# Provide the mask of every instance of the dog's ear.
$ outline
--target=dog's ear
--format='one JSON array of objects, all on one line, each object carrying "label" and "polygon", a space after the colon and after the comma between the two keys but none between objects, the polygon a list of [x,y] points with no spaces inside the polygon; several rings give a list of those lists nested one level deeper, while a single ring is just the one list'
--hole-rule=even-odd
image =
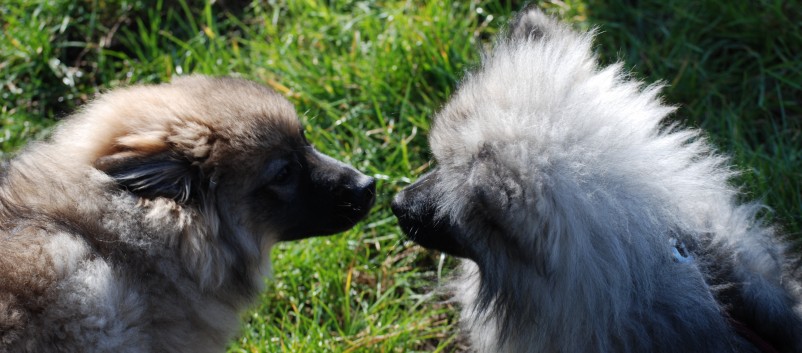
[{"label": "dog's ear", "polygon": [[202,171],[200,166],[210,153],[212,144],[211,131],[203,125],[184,123],[180,125],[175,125],[160,131],[141,132],[120,137],[116,141],[114,152],[95,161],[94,166],[109,175],[120,185],[131,192],[143,198],[166,197],[181,203],[185,203],[194,198],[198,191]]},{"label": "dog's ear", "polygon": [[497,219],[504,219],[509,218],[505,215],[510,208],[518,207],[520,202],[523,202],[523,195],[524,191],[519,177],[508,166],[500,165],[500,159],[492,156],[495,152],[491,145],[484,145],[480,150],[475,160],[469,179],[469,184],[471,185],[477,201],[483,205],[483,207],[489,214]]},{"label": "dog's ear", "polygon": [[531,4],[519,12],[517,16],[511,21],[508,35],[510,39],[526,40],[527,39],[539,39],[545,35],[553,28],[557,25],[556,21],[551,18],[540,10],[535,4]]},{"label": "dog's ear", "polygon": [[166,151],[152,155],[142,155],[134,153],[119,153],[109,156],[102,157],[96,161],[95,167],[109,175],[120,185],[131,192],[141,197],[148,198],[164,197],[173,199],[180,203],[185,203],[192,197],[194,187],[197,183],[197,172],[193,170],[191,163],[170,151]]}]

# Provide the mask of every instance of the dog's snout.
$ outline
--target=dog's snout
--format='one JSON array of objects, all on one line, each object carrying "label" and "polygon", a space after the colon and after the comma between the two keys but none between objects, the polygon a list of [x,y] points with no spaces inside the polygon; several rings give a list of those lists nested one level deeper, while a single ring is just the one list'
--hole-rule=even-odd
[{"label": "dog's snout", "polygon": [[436,179],[436,175],[433,171],[422,176],[415,182],[397,193],[394,197],[391,203],[391,208],[396,217],[400,218],[405,218],[426,208],[433,205],[434,197],[433,193],[434,191],[433,186]]},{"label": "dog's snout", "polygon": [[364,175],[361,175],[355,182],[355,187],[353,191],[353,197],[357,204],[366,208],[368,208],[372,206],[375,200],[376,192],[376,182],[375,178]]},{"label": "dog's snout", "polygon": [[391,209],[395,216],[400,218],[403,213],[405,201],[405,193],[402,189],[402,191],[397,194],[396,194],[391,203]]}]

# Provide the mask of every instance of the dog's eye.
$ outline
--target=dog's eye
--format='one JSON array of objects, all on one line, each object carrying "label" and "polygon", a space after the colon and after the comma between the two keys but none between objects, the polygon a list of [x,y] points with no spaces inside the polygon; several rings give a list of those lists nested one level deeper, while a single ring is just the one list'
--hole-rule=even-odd
[{"label": "dog's eye", "polygon": [[271,183],[278,184],[283,183],[289,180],[290,178],[291,173],[290,169],[288,165],[285,165],[275,174],[271,181]]},{"label": "dog's eye", "polygon": [[265,170],[264,178],[268,183],[273,184],[282,184],[287,182],[291,180],[293,175],[293,167],[289,160],[279,159],[273,161],[268,164]]}]

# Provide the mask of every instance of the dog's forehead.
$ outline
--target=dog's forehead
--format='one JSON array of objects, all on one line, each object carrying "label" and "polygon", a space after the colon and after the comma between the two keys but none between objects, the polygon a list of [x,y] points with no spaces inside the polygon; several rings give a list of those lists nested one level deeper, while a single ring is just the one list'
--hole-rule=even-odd
[{"label": "dog's forehead", "polygon": [[261,141],[260,145],[270,149],[295,148],[306,143],[304,137],[303,128],[299,120],[294,116],[280,115],[282,116],[263,116],[261,120],[261,126],[256,128],[255,131],[260,131],[255,137]]},{"label": "dog's forehead", "polygon": [[226,127],[218,131],[217,135],[223,138],[228,146],[227,150],[237,154],[245,155],[282,154],[286,152],[296,150],[307,143],[303,134],[303,128],[300,122],[294,115],[284,114],[278,114],[274,112],[254,111],[249,115],[232,119]]},{"label": "dog's forehead", "polygon": [[246,80],[226,78],[219,78],[193,77],[178,81],[177,85],[188,88],[185,92],[190,100],[195,101],[198,107],[202,107],[200,114],[209,125],[215,127],[220,136],[234,140],[248,140],[263,145],[282,145],[303,139],[302,127],[292,104],[281,95],[269,88]]}]

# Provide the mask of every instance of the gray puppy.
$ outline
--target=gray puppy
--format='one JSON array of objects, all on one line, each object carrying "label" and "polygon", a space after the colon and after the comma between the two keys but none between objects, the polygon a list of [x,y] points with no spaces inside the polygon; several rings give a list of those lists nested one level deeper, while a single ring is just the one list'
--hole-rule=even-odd
[{"label": "gray puppy", "polygon": [[0,183],[0,352],[221,352],[238,327],[239,314],[257,297],[269,268],[269,249],[277,242],[340,232],[349,228],[367,214],[374,200],[375,180],[316,151],[304,137],[303,130],[290,103],[274,91],[243,79],[197,77],[181,78],[171,84],[129,87],[105,94],[59,126],[50,142],[32,144],[8,165]]},{"label": "gray puppy", "polygon": [[737,189],[728,183],[734,172],[698,131],[681,128],[663,121],[674,109],[659,102],[659,85],[647,85],[628,79],[619,64],[600,69],[591,49],[593,33],[579,33],[532,8],[522,12],[475,72],[468,74],[451,100],[435,118],[429,141],[438,166],[396,196],[392,206],[402,229],[418,244],[464,258],[459,276],[450,285],[462,307],[461,320],[474,349],[483,352],[802,352],[802,322],[799,305],[799,284],[788,275],[783,246],[755,215],[764,207],[758,203],[739,204]]}]

